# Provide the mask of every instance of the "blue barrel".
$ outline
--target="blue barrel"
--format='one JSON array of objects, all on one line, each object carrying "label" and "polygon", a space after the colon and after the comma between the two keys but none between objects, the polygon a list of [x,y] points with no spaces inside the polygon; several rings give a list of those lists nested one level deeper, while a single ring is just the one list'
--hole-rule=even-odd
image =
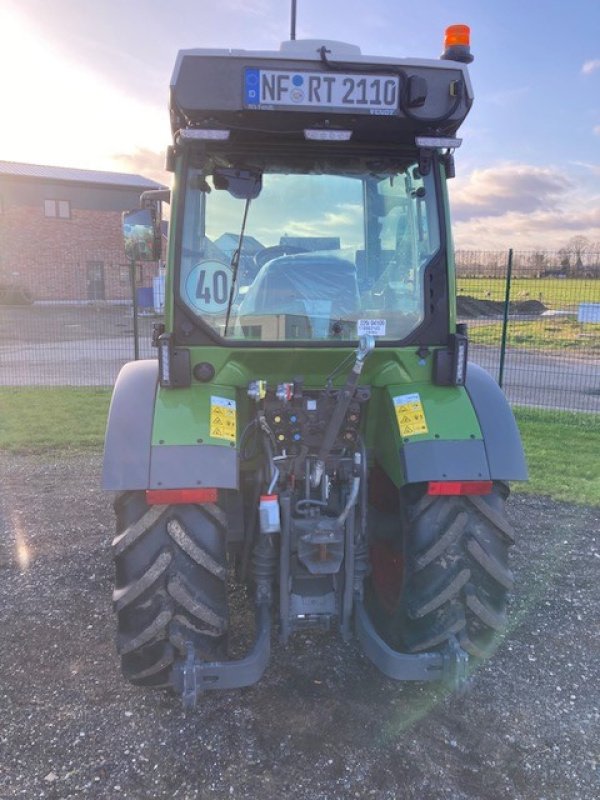
[{"label": "blue barrel", "polygon": [[153,299],[153,291],[152,287],[141,287],[136,290],[137,304],[139,308],[153,308],[154,304]]}]

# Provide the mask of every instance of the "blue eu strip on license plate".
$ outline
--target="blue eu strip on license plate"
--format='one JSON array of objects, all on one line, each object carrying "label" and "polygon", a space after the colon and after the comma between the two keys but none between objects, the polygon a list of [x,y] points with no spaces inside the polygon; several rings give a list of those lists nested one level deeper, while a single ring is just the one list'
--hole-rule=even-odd
[{"label": "blue eu strip on license plate", "polygon": [[362,112],[373,114],[392,114],[398,109],[399,77],[369,74],[347,74],[335,72],[297,72],[278,70],[266,70],[255,68],[246,68],[244,74],[244,105],[248,108],[271,110],[282,107],[303,109],[312,108],[323,108],[343,111]]}]

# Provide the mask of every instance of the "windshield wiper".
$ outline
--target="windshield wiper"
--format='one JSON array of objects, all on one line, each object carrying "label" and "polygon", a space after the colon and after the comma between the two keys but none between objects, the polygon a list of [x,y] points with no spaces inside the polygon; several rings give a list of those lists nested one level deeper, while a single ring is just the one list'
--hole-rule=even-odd
[{"label": "windshield wiper", "polygon": [[234,251],[230,262],[230,266],[232,270],[232,279],[226,312],[225,326],[223,335],[223,339],[227,337],[228,329],[233,302],[235,295],[237,280],[245,230],[249,207],[252,198],[248,197],[245,203],[244,211],[240,233],[236,249]]}]

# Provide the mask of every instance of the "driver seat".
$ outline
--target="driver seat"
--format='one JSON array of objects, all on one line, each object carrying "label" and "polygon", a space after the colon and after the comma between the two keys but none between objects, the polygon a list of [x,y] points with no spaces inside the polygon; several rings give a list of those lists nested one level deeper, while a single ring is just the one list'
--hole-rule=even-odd
[{"label": "driver seat", "polygon": [[241,304],[239,311],[240,317],[252,315],[290,315],[308,318],[313,332],[312,338],[329,338],[331,322],[352,319],[361,306],[355,265],[351,262],[328,253],[303,252],[297,254],[278,257],[264,264]]}]

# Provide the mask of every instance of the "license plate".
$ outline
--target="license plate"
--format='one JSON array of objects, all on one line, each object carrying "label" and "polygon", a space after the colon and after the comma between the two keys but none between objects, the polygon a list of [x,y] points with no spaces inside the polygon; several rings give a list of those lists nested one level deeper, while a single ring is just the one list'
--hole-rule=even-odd
[{"label": "license plate", "polygon": [[300,109],[315,108],[376,114],[393,114],[398,108],[399,77],[369,74],[349,74],[334,72],[303,72],[246,68],[244,76],[244,105],[248,108],[270,110],[283,107]]}]

